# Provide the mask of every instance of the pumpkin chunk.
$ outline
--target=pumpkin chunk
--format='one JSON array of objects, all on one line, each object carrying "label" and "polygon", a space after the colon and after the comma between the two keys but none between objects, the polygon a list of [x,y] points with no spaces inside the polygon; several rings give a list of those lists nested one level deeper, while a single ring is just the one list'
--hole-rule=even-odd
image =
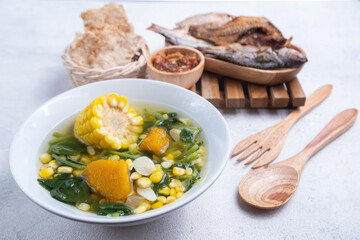
[{"label": "pumpkin chunk", "polygon": [[124,160],[119,161],[115,160],[98,160],[88,164],[83,173],[84,178],[93,191],[101,195],[111,202],[116,201],[124,201],[127,197],[132,191],[132,187],[129,175],[129,171],[127,165]]},{"label": "pumpkin chunk", "polygon": [[170,143],[170,137],[163,128],[152,128],[148,135],[145,137],[140,145],[140,149],[153,152],[154,153],[158,155],[162,155],[167,149]]}]

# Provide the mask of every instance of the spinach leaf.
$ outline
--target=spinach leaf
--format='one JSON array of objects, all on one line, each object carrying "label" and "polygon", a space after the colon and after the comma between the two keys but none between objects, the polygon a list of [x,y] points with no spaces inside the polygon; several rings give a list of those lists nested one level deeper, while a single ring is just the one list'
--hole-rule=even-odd
[{"label": "spinach leaf", "polygon": [[91,203],[92,201],[90,194],[90,189],[86,182],[82,179],[78,177],[73,177],[69,174],[60,174],[52,179],[38,179],[39,184],[46,189],[50,191],[50,195],[54,198],[64,202],[73,203],[81,202],[82,203]]},{"label": "spinach leaf", "polygon": [[80,142],[74,137],[70,137],[72,138],[67,138],[59,142],[50,145],[49,151],[51,154],[66,155],[77,155],[85,151],[86,150],[86,146]]},{"label": "spinach leaf", "polygon": [[187,191],[191,189],[192,187],[200,177],[199,173],[197,169],[195,169],[194,168],[193,173],[190,179],[186,180],[187,185],[186,190]]},{"label": "spinach leaf", "polygon": [[167,119],[162,118],[164,119],[158,119],[161,120],[159,124],[157,125],[161,126],[170,127],[175,124],[178,123],[182,123],[177,117],[177,113],[172,112],[168,113],[165,113],[169,116],[168,117]]},{"label": "spinach leaf", "polygon": [[165,173],[162,178],[160,182],[156,184],[154,184],[153,189],[156,193],[161,189],[165,187],[170,183],[171,179],[168,174],[169,173]]},{"label": "spinach leaf", "polygon": [[181,141],[188,143],[195,143],[195,134],[193,133],[189,130],[185,128],[183,128],[180,133],[180,137]]},{"label": "spinach leaf", "polygon": [[115,202],[103,204],[99,204],[98,202],[96,203],[94,203],[93,207],[95,211],[99,215],[105,215],[115,213],[119,213],[119,216],[129,215],[132,213],[132,209],[128,206],[122,203]]}]

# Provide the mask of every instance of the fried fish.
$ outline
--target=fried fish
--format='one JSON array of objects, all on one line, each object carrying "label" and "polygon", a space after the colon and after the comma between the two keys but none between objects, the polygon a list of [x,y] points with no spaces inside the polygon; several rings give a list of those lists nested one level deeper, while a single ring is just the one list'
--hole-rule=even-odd
[{"label": "fried fish", "polygon": [[278,29],[269,21],[263,17],[248,17],[240,16],[228,23],[223,26],[216,29],[214,28],[210,29],[207,27],[202,25],[196,26],[190,26],[189,30],[189,34],[197,38],[212,42],[216,45],[226,45],[234,43],[239,42],[244,45],[262,46],[281,47],[286,41],[286,40]]},{"label": "fried fish", "polygon": [[304,55],[297,51],[288,47],[284,47],[278,50],[274,50],[270,47],[264,47],[244,46],[238,43],[235,43],[225,46],[201,47],[197,48],[207,56],[218,58],[244,66],[257,68],[264,69],[274,69],[295,67],[304,63],[308,60]]},{"label": "fried fish", "polygon": [[212,46],[214,45],[206,41],[200,40],[202,39],[197,39],[188,34],[188,32],[187,28],[168,29],[155,24],[153,24],[148,28],[146,29],[153,31],[162,35],[171,43],[175,45],[179,45],[191,47],[197,48],[195,47],[203,47]]},{"label": "fried fish", "polygon": [[176,26],[179,28],[187,28],[190,26],[201,26],[199,25],[205,26],[210,25],[214,28],[218,28],[233,20],[235,17],[229,14],[221,13],[208,13],[204,14],[201,14],[195,15],[177,23]]}]

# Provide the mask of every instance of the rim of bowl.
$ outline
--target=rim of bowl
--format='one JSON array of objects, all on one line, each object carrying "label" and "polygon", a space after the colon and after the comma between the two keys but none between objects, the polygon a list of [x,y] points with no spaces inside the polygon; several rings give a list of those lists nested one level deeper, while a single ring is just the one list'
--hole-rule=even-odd
[{"label": "rim of bowl", "polygon": [[[97,82],[70,89],[48,100],[35,110],[24,122],[16,133],[11,143],[9,154],[9,164],[12,177],[18,186],[27,197],[39,206],[59,216],[76,221],[103,225],[114,224],[124,225],[136,222],[144,223],[148,220],[159,217],[175,210],[189,203],[197,198],[205,192],[211,186],[212,186],[222,173],[230,156],[230,141],[231,143],[230,132],[227,122],[217,108],[216,108],[206,100],[197,94],[187,89],[173,84],[149,79],[139,79],[135,78],[133,79],[115,79],[108,81]],[[188,91],[188,93],[197,97],[202,102],[214,110],[214,113],[218,115],[222,121],[226,130],[227,149],[225,149],[224,158],[220,167],[216,169],[214,177],[199,184],[193,196],[184,198],[184,202],[176,204],[175,202],[166,209],[156,209],[156,211],[150,211],[143,215],[144,214],[126,216],[115,218],[105,218],[94,218],[91,216],[85,216],[77,215],[73,216],[50,205],[53,205],[38,197],[21,184],[14,173],[16,170],[15,162],[13,159],[12,161],[15,150],[15,143],[20,136],[22,131],[23,131],[33,117],[39,111],[46,107],[53,102],[64,96],[81,91],[85,91],[86,89],[97,85],[108,84],[115,84],[114,81],[118,82],[135,81],[139,82],[139,84],[144,84],[167,85],[168,87],[178,89],[184,91]]]},{"label": "rim of bowl", "polygon": [[[151,70],[160,74],[169,76],[178,75],[185,75],[196,71],[203,67],[205,64],[205,56],[198,50],[197,49],[183,46],[169,46],[157,50],[151,53],[148,59],[147,66],[148,64],[148,68],[151,68]],[[200,61],[198,65],[189,71],[181,72],[167,72],[156,69],[153,65],[152,61],[155,55],[159,53],[158,52],[169,49],[183,49],[188,50],[194,52],[200,57]]]}]

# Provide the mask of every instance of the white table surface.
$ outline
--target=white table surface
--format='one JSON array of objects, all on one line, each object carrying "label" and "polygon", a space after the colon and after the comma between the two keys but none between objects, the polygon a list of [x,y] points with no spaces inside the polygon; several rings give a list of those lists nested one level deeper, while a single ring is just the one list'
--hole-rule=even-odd
[{"label": "white table surface", "polygon": [[[286,205],[276,210],[266,211],[252,208],[239,199],[237,193],[237,183],[251,169],[230,160],[219,179],[208,191],[188,205],[154,222],[135,227],[121,228],[106,227],[75,222],[54,215],[39,207],[27,198],[16,185],[11,176],[8,161],[9,146],[18,128],[33,111],[47,100],[73,87],[59,58],[65,46],[73,40],[76,31],[82,31],[82,22],[78,14],[86,9],[101,6],[102,2],[56,1],[24,2],[0,1],[0,8],[0,184],[0,239],[210,239],[360,239],[360,196],[359,121],[346,133],[312,158],[305,168],[297,192]],[[329,98],[295,125],[288,136],[285,146],[278,160],[284,159],[291,156],[303,148],[334,115],[347,108],[355,107],[359,109],[360,77],[360,2],[303,2],[283,2],[219,3],[125,3],[126,12],[137,33],[144,36],[152,51],[163,46],[163,38],[145,29],[152,23],[172,27],[174,23],[196,13],[215,11],[228,12],[236,15],[265,16],[281,29],[286,37],[294,36],[293,43],[302,47],[307,53],[309,61],[298,76],[307,95],[328,82],[335,86]],[[223,110],[224,115],[232,132],[232,147],[238,141],[281,120],[288,114],[289,110]]]}]

